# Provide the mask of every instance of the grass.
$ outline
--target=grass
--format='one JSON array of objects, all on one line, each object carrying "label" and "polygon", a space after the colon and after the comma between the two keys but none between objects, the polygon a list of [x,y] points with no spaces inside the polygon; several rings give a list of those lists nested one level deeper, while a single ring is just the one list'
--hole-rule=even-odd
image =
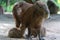
[{"label": "grass", "polygon": [[8,12],[11,12],[13,7],[13,5],[8,5],[6,8],[6,3],[3,3],[1,4],[4,10]]},{"label": "grass", "polygon": [[13,8],[13,5],[9,5],[6,10],[9,12],[11,12]]}]

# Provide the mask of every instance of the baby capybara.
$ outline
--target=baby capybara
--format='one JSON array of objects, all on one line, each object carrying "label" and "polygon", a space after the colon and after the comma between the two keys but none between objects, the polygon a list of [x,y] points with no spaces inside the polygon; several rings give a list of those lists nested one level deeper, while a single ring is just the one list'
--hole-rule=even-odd
[{"label": "baby capybara", "polygon": [[20,34],[20,30],[15,29],[17,28],[13,28],[9,30],[8,37],[13,38],[21,38]]}]

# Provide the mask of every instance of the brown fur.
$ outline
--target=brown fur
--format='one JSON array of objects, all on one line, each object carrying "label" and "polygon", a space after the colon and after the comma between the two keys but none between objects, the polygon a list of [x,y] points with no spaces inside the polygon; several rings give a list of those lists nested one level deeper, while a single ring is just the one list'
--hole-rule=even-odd
[{"label": "brown fur", "polygon": [[[38,4],[40,8],[36,7],[37,5],[37,3],[28,9],[25,13],[21,15],[22,17],[22,24],[21,31],[21,35],[24,35],[22,34],[27,26],[28,30],[30,29],[32,35],[33,34],[35,36],[39,33],[40,33],[41,30],[42,36],[45,35],[45,30],[44,32],[45,28],[43,28],[42,27],[43,20],[47,18],[48,16],[48,10],[44,10],[46,9],[42,7],[46,5],[40,3],[40,5],[38,1]],[[42,30],[40,29],[42,28]],[[23,29],[23,27],[24,27],[24,28]],[[34,30],[33,31],[33,29],[34,29]],[[30,33],[30,32],[29,31],[29,33]]]},{"label": "brown fur", "polygon": [[[32,35],[37,36],[37,33],[40,33],[40,29],[42,34],[45,35],[45,31],[44,31],[46,29],[42,28],[42,23],[44,19],[46,19],[48,15],[48,12],[46,12],[47,10],[44,10],[43,6],[44,6],[44,4],[41,4],[41,3],[39,4],[39,2],[37,2],[35,5],[28,4],[28,6],[25,6],[25,8],[23,6],[20,6],[20,3],[17,5],[14,6],[14,8],[13,8],[13,15],[15,19],[15,22],[16,22],[16,27],[20,27],[21,30],[20,30],[20,36],[23,37],[23,35],[26,28],[28,28],[28,30],[30,30]],[[20,13],[19,16],[17,12],[18,8],[21,8],[22,12]],[[37,6],[37,3],[38,3],[39,6],[38,7],[36,7]],[[22,26],[20,27],[20,24],[22,24]],[[28,8],[26,8],[26,7],[28,7]],[[41,30],[41,28],[43,29]],[[40,7],[42,7],[40,8]],[[25,10],[25,9],[27,9]],[[26,4],[27,5],[27,4]],[[30,5],[30,6],[29,6]]]},{"label": "brown fur", "polygon": [[[16,27],[19,27],[20,25],[20,20],[21,22],[20,18],[21,20],[21,14],[23,14],[28,8],[32,6],[33,5],[26,2],[21,2],[17,3],[13,8],[13,12],[12,10],[14,18],[16,23]],[[21,10],[21,12],[20,13],[16,12],[18,11]],[[20,8],[22,9],[19,9]]]},{"label": "brown fur", "polygon": [[[21,37],[21,36],[20,32],[21,34],[20,30],[15,29],[17,28],[13,28],[9,30],[8,37],[13,38],[24,38],[26,37]],[[43,30],[41,32],[42,36],[44,36],[45,38],[46,33],[46,29],[44,28],[40,29]],[[34,32],[30,35],[34,35],[35,38],[37,35],[37,33],[35,29],[33,27],[32,32]]]},{"label": "brown fur", "polygon": [[17,28],[13,28],[9,30],[8,37],[15,38],[21,38],[20,34],[20,30],[15,29]]}]

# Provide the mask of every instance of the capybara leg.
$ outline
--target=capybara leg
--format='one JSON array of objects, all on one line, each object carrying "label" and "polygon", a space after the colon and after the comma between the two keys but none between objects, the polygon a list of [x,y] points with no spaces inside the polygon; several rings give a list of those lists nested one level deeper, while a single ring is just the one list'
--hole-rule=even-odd
[{"label": "capybara leg", "polygon": [[26,28],[25,25],[22,24],[21,28],[20,26],[20,31],[21,33],[20,34],[22,38],[25,31]]}]

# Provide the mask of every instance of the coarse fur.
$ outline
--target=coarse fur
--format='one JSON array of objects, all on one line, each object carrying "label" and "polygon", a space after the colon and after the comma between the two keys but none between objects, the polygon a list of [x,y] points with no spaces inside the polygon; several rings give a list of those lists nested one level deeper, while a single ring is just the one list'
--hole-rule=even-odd
[{"label": "coarse fur", "polygon": [[[16,23],[16,27],[20,28],[21,30],[20,30],[20,36],[23,37],[23,35],[26,28],[28,28],[28,33],[29,35],[28,36],[30,36],[30,34],[29,34],[31,32],[31,35],[34,35],[34,36],[40,35],[40,33],[42,34],[41,36],[45,35],[45,28],[42,28],[42,23],[43,23],[43,20],[47,19],[48,16],[49,14],[49,11],[45,9],[49,9],[46,6],[46,5],[40,2],[36,2],[34,5],[33,4],[28,4],[28,6],[25,6],[24,7],[20,5],[22,3],[19,3],[13,7],[13,15]],[[18,9],[21,11],[22,10],[22,12],[17,12]],[[20,24],[23,24],[20,26]],[[43,29],[41,30],[41,28]],[[27,5],[27,4],[26,5]],[[37,4],[38,4],[38,5]],[[29,6],[30,5],[30,6]],[[27,7],[27,8],[26,8]],[[44,7],[45,7],[45,8]],[[19,8],[20,8],[20,9]]]}]

